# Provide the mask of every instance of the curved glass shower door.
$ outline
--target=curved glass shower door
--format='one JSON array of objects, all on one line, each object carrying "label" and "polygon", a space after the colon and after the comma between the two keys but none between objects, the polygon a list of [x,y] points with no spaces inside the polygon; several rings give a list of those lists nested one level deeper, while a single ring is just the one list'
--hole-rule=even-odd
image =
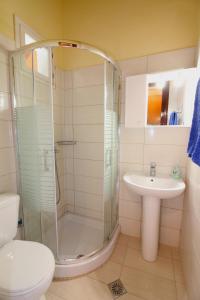
[{"label": "curved glass shower door", "polygon": [[118,224],[118,152],[119,100],[118,96],[119,82],[119,72],[115,63],[100,51],[83,44],[76,47],[76,43],[64,42],[49,42],[52,46],[20,51],[12,55],[13,73],[13,108],[16,131],[16,139],[19,186],[19,191],[23,205],[24,235],[25,239],[41,242],[48,246],[54,253],[57,265],[62,265],[66,267],[80,259],[83,261],[104,249],[113,235]]},{"label": "curved glass shower door", "polygon": [[[39,48],[34,50],[28,50],[23,53],[12,57],[13,71],[13,83],[14,87],[13,96],[13,109],[16,132],[17,161],[19,184],[18,188],[23,206],[24,236],[26,240],[37,241],[46,244],[53,252],[57,257],[57,224],[56,199],[54,148],[54,137],[52,107],[51,52],[48,48]],[[41,70],[38,59],[40,54],[45,52],[46,62]]]},{"label": "curved glass shower door", "polygon": [[105,62],[105,94],[104,117],[104,228],[105,240],[110,239],[118,222],[118,187],[119,183],[118,172],[119,141],[119,136],[118,138],[119,130],[119,94],[118,96],[119,88],[119,74],[115,67],[109,62]]}]

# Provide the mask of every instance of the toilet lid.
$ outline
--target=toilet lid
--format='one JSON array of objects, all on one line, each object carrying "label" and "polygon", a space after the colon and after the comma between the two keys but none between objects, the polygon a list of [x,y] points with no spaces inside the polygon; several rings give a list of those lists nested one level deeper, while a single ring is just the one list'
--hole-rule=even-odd
[{"label": "toilet lid", "polygon": [[55,261],[52,252],[45,246],[39,243],[26,241],[22,241],[14,240],[4,246],[5,247],[0,248],[0,290],[5,293],[16,293],[29,290],[33,288],[41,281],[46,277],[53,273],[55,266]]}]

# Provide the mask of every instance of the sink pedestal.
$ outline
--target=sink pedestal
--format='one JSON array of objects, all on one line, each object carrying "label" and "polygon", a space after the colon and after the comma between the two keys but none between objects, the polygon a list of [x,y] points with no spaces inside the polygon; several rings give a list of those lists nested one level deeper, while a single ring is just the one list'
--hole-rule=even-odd
[{"label": "sink pedestal", "polygon": [[143,196],[143,207],[142,228],[142,252],[143,258],[147,261],[152,262],[156,260],[157,256],[158,249],[159,235],[160,213],[160,199],[155,197],[147,196]]}]

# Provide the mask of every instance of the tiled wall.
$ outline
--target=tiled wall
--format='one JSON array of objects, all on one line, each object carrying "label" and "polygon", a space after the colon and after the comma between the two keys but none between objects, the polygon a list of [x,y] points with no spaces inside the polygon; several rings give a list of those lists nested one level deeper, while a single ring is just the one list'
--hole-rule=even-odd
[{"label": "tiled wall", "polygon": [[[67,210],[91,217],[99,218],[102,214],[103,205],[102,200],[103,149],[103,74],[100,70],[101,66],[85,68],[71,72],[64,72],[57,69],[56,90],[54,105],[56,140],[62,138],[69,140],[74,139],[78,143],[74,146],[59,147],[60,152],[58,155],[61,186],[65,190],[61,204],[62,212]],[[122,72],[122,84],[120,138],[120,192],[119,213],[122,232],[129,235],[140,236],[142,210],[140,197],[129,192],[122,180],[123,174],[129,171],[143,171],[148,173],[150,162],[154,160],[157,164],[157,174],[169,175],[173,166],[179,164],[185,176],[186,150],[189,128],[141,128],[127,129],[124,125],[124,108],[125,104],[124,93],[124,82],[126,76],[167,70],[179,68],[195,67],[195,48],[189,48],[151,56],[119,62]],[[161,216],[160,242],[178,247],[181,227],[183,200],[183,195],[175,199],[162,201]],[[65,162],[63,167],[63,156]]]},{"label": "tiled wall", "polygon": [[[72,73],[59,70],[56,75],[56,84],[54,90],[54,103],[55,141],[62,139],[70,140],[74,138],[78,143],[74,146],[67,146],[59,147],[57,157],[61,188],[61,196],[62,200],[59,207],[61,212],[68,210],[101,219],[103,206],[102,199],[103,155],[103,77],[102,66],[77,70]],[[168,69],[193,67],[195,63],[195,49],[193,48],[119,62],[123,74],[121,106],[120,169],[120,204],[119,213],[122,232],[131,235],[139,236],[141,221],[141,200],[139,196],[130,194],[122,180],[123,174],[128,171],[143,171],[148,172],[150,161],[157,161],[157,172],[161,174],[169,174],[175,163],[180,165],[184,175],[186,158],[185,154],[188,135],[188,129],[180,128],[148,128],[128,129],[124,128],[124,80],[126,76],[130,75],[154,72]],[[8,105],[8,109],[1,109],[0,120],[2,131],[1,137],[2,143],[0,167],[2,178],[0,185],[3,191],[7,190],[11,191],[16,189],[15,178],[14,155],[12,143],[10,110]],[[182,196],[177,199],[162,201],[161,218],[161,242],[172,245],[177,246],[179,241],[182,213]],[[9,101],[8,83],[5,79],[8,73],[6,55],[1,52],[0,59],[2,81],[0,81],[1,97],[1,107]]]},{"label": "tiled wall", "polygon": [[200,290],[200,233],[200,200],[199,202],[200,186],[199,182],[200,174],[200,168],[190,160],[188,158],[187,166],[187,170],[186,181],[187,187],[184,202],[183,226],[182,233],[181,246],[182,262],[189,300],[199,300]]},{"label": "tiled wall", "polygon": [[[185,197],[184,199],[183,222],[181,238],[181,248],[182,262],[185,280],[188,296],[188,300],[199,300],[200,290],[200,231],[200,197],[199,199],[200,191],[200,167],[192,162],[189,158],[187,161],[186,176],[186,183],[187,187]],[[200,46],[198,52],[198,62],[197,66],[199,77],[200,75]]]},{"label": "tiled wall", "polygon": [[[181,68],[195,67],[195,57],[196,49],[190,48],[151,56],[119,62],[123,75],[121,106],[121,126],[120,149],[120,173],[121,177],[120,186],[120,206],[119,211],[121,228],[123,233],[135,236],[140,236],[141,214],[142,210],[140,197],[129,192],[122,180],[123,174],[129,171],[145,171],[148,175],[150,162],[157,162],[157,174],[169,175],[173,166],[177,164],[181,166],[183,174],[185,174],[186,158],[186,148],[188,140],[189,128],[152,128],[140,128],[128,129],[124,127],[124,108],[125,104],[124,89],[124,81],[126,76],[167,70]],[[167,200],[162,200],[161,218],[160,242],[178,247],[180,234],[183,204],[183,195],[175,199]]]},{"label": "tiled wall", "polygon": [[72,146],[57,146],[58,151],[57,158],[61,188],[62,200],[59,206],[59,211],[61,215],[65,210],[98,219],[102,219],[103,205],[102,197],[103,185],[103,135],[104,107],[103,66],[97,66],[73,71],[68,71],[56,70],[56,86],[54,92],[55,140],[72,140],[76,141],[76,145]]},{"label": "tiled wall", "polygon": [[9,78],[8,57],[8,53],[2,49],[0,49],[0,193],[7,192],[16,192],[16,178],[15,157],[13,143],[12,127],[11,114],[11,103],[10,99]]}]

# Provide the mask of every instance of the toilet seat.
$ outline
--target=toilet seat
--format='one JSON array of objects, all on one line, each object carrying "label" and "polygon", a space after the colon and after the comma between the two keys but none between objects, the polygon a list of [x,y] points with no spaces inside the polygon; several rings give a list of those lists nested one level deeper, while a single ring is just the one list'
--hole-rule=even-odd
[{"label": "toilet seat", "polygon": [[52,252],[45,246],[39,243],[27,241],[23,241],[13,240],[1,248],[0,249],[0,297],[2,295],[14,297],[20,295],[27,294],[33,290],[41,285],[44,285],[46,281],[49,281],[53,276],[55,265],[55,261]]}]

